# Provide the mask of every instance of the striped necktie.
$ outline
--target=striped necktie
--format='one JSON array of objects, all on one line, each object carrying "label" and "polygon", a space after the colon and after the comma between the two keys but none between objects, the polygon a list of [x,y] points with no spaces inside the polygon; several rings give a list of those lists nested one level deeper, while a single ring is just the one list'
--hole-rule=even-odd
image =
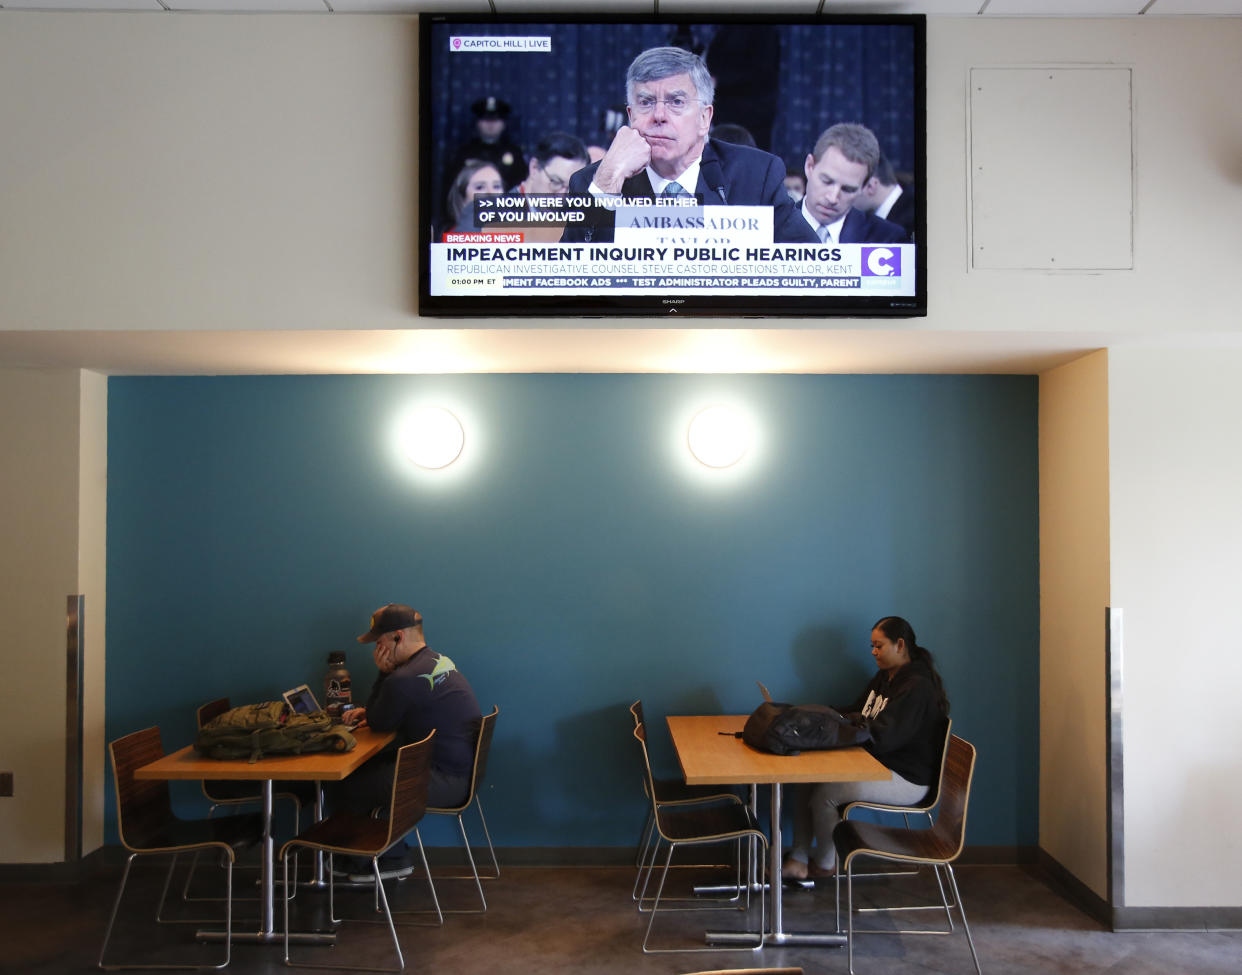
[{"label": "striped necktie", "polygon": [[663,189],[662,198],[669,199],[687,195],[685,189],[676,181],[672,181]]}]

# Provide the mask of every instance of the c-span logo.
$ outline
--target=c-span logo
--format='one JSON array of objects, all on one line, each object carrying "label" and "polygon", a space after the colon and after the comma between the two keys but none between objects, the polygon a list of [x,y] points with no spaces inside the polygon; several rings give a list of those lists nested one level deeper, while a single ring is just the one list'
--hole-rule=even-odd
[{"label": "c-span logo", "polygon": [[861,251],[862,265],[862,276],[901,276],[901,251],[896,249],[887,247],[863,247]]}]

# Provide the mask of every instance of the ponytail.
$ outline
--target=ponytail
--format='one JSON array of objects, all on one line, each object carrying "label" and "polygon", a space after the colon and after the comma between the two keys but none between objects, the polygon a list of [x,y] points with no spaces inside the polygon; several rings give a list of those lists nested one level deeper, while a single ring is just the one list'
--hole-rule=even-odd
[{"label": "ponytail", "polygon": [[923,663],[928,669],[937,693],[939,711],[943,717],[948,717],[950,707],[941,676],[936,668],[931,651],[919,645],[912,627],[903,617],[887,616],[876,622],[872,628],[882,631],[889,641],[894,643],[899,640],[904,640],[911,660]]}]

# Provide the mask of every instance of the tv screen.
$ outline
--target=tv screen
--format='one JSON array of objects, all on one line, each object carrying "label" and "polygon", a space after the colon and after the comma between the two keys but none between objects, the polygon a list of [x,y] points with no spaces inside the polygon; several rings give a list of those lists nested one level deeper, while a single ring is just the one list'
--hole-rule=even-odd
[{"label": "tv screen", "polygon": [[925,23],[920,16],[656,18],[421,14],[420,19],[420,314],[430,316],[917,316],[926,314],[925,203]]}]

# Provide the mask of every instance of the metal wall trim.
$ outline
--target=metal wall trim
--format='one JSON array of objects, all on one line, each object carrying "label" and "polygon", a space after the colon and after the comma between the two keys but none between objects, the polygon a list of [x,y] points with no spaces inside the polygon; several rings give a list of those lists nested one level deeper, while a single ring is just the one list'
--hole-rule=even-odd
[{"label": "metal wall trim", "polygon": [[1105,607],[1107,726],[1107,817],[1108,903],[1113,916],[1113,929],[1117,930],[1116,919],[1125,906],[1124,865],[1124,790],[1123,691],[1123,614],[1120,608]]},{"label": "metal wall trim", "polygon": [[77,863],[82,857],[83,732],[83,692],[82,683],[84,652],[85,595],[73,594],[67,597],[66,624],[66,687],[64,841],[64,857],[66,863]]}]

